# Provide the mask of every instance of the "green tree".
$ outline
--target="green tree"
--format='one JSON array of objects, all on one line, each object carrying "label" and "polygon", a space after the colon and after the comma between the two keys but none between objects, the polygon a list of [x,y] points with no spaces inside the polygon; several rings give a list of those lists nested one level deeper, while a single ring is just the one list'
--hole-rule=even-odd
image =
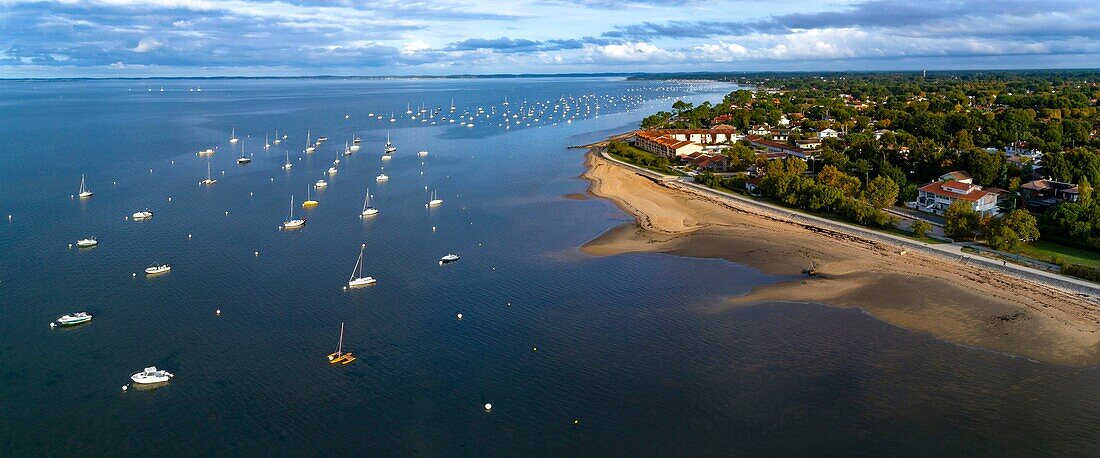
[{"label": "green tree", "polygon": [[980,229],[980,215],[972,209],[971,205],[966,201],[959,199],[953,202],[944,213],[945,220],[944,231],[947,236],[957,239],[973,239]]},{"label": "green tree", "polygon": [[1078,184],[1078,204],[1082,206],[1089,206],[1091,199],[1091,194],[1093,190],[1089,181],[1086,177],[1083,177]]},{"label": "green tree", "polygon": [[932,230],[931,224],[924,220],[918,219],[909,227],[914,236],[919,238],[923,237]]},{"label": "green tree", "polygon": [[836,188],[840,190],[844,196],[855,197],[859,192],[861,185],[860,180],[853,176],[849,175],[830,165],[825,165],[817,175],[816,180],[820,184]]},{"label": "green tree", "polygon": [[1027,210],[1016,209],[998,218],[991,219],[986,230],[986,240],[993,248],[1001,250],[1015,250],[1020,244],[1037,240],[1040,235],[1036,219]]},{"label": "green tree", "polygon": [[869,203],[875,208],[882,209],[892,205],[896,202],[899,192],[899,187],[893,180],[881,175],[873,179],[867,186],[865,192],[865,196]]}]

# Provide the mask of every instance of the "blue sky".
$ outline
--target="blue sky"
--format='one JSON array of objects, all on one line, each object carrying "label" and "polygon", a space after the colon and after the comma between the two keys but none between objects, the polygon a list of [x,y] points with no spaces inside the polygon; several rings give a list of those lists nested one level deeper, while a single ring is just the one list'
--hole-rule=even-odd
[{"label": "blue sky", "polygon": [[372,75],[671,71],[844,70],[1055,68],[1095,67],[1100,60],[1100,1],[1073,0],[1019,1],[872,0],[868,1],[576,0],[518,0],[494,2],[467,0],[75,0],[48,1],[0,0],[0,77],[291,75]]}]

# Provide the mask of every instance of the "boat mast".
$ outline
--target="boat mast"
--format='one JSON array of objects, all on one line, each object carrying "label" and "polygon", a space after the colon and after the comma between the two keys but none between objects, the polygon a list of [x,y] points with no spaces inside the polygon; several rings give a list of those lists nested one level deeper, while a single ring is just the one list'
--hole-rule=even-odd
[{"label": "boat mast", "polygon": [[340,337],[339,335],[338,345],[335,353],[338,355],[342,355],[342,343],[344,332],[344,322],[341,323]]}]

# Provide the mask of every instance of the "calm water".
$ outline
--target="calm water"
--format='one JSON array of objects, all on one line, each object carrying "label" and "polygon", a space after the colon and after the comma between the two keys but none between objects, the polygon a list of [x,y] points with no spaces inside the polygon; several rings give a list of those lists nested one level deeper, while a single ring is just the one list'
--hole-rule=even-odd
[{"label": "calm water", "polygon": [[[884,324],[859,312],[809,304],[768,304],[714,313],[715,302],[776,278],[728,262],[649,255],[591,258],[576,247],[628,218],[607,201],[562,198],[585,190],[581,151],[565,149],[628,128],[675,96],[716,101],[729,87],[627,82],[613,79],[521,79],[513,80],[289,80],[0,82],[0,341],[0,455],[279,454],[493,455],[968,454],[1029,453],[1094,455],[1100,452],[1100,370],[1055,367],[946,343]],[[472,128],[407,119],[405,105],[466,109],[502,110],[505,95],[512,111],[573,96],[574,122],[524,120],[509,130],[480,118]],[[310,221],[301,231],[279,231],[293,193],[298,203],[354,134],[363,137],[362,151],[343,160],[313,210],[294,209]],[[172,384],[154,391],[121,390],[130,374],[150,364],[175,372]],[[342,290],[364,242],[368,274],[380,279],[375,287],[349,292]],[[330,367],[323,357],[334,349],[341,321],[347,325],[346,347],[360,356],[352,366]],[[50,330],[48,321],[76,309],[94,312],[95,322],[77,329]],[[387,129],[400,150],[385,167],[389,183],[375,183]],[[240,167],[228,139],[233,126],[254,162]],[[365,222],[357,217],[368,185],[381,214]],[[302,153],[307,128],[331,139],[310,156]],[[150,280],[139,273],[152,262],[171,262],[173,272]],[[83,172],[96,196],[72,201]],[[290,138],[265,153],[263,137],[277,130]],[[101,246],[81,251],[67,245],[94,234]],[[146,207],[155,212],[154,220],[138,223],[123,218]],[[426,188],[437,189],[445,204],[428,211]],[[220,182],[201,189],[208,161]],[[436,261],[450,251],[464,258],[441,268]],[[219,153],[207,160],[193,153],[215,145]],[[295,166],[281,171],[287,151]]]}]

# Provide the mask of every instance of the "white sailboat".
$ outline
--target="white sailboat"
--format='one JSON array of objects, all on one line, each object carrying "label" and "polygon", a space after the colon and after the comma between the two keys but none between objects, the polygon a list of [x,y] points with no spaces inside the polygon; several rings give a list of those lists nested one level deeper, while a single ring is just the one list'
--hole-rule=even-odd
[{"label": "white sailboat", "polygon": [[207,177],[205,180],[199,181],[200,185],[210,185],[214,184],[218,181],[217,180],[211,178],[211,165],[208,161],[208,172]]},{"label": "white sailboat", "polygon": [[295,218],[293,214],[294,204],[293,206],[294,200],[293,194],[291,198],[290,209],[289,214],[286,221],[284,221],[283,225],[283,229],[294,229],[302,227],[307,221],[303,218]]},{"label": "white sailboat", "polygon": [[[347,140],[345,143],[344,155],[346,156],[350,156],[354,150],[350,149],[353,147],[349,147]],[[358,149],[358,146],[354,146],[354,148]]]},{"label": "white sailboat", "polygon": [[78,196],[81,198],[86,198],[90,197],[94,194],[91,190],[86,187],[84,173],[82,175],[79,192]]},{"label": "white sailboat", "polygon": [[[265,150],[270,149],[271,145],[269,138],[267,134],[265,134],[265,139],[264,148]],[[242,151],[243,153],[243,149],[242,147]]]},{"label": "white sailboat", "polygon": [[287,170],[291,169],[293,165],[289,160],[289,152],[287,149],[286,154],[286,161],[283,167],[283,168]]},{"label": "white sailboat", "polygon": [[444,200],[437,198],[437,194],[435,190],[433,190],[431,196],[431,200],[428,202],[427,206],[432,207],[438,206],[442,204]]},{"label": "white sailboat", "polygon": [[[245,153],[245,148],[243,142],[241,142],[242,148],[242,156],[236,160],[238,164],[246,164],[250,163],[252,159]],[[265,143],[265,149],[269,149],[270,145]],[[265,141],[266,143],[266,136]]]},{"label": "white sailboat", "polygon": [[361,251],[348,283],[348,287],[352,288],[372,285],[377,282],[372,276],[363,276],[364,257],[365,243],[361,247]]},{"label": "white sailboat", "polygon": [[307,139],[305,151],[306,153],[310,153],[314,152],[316,148],[315,147],[314,145],[310,143],[310,139],[311,133],[307,128]]},{"label": "white sailboat", "polygon": [[236,137],[235,132],[235,126],[232,130],[231,137],[229,140],[231,144],[234,144],[238,142],[240,140]]},{"label": "white sailboat", "polygon": [[366,194],[361,215],[362,217],[370,216],[378,214],[379,210],[370,204],[370,191],[368,187]]},{"label": "white sailboat", "polygon": [[397,151],[397,148],[391,143],[390,134],[391,133],[387,132],[387,140],[384,149],[384,155],[389,155]]},{"label": "white sailboat", "polygon": [[275,134],[274,136],[275,138],[272,143],[276,145],[280,144],[282,140],[278,133],[277,129],[275,130]]}]

